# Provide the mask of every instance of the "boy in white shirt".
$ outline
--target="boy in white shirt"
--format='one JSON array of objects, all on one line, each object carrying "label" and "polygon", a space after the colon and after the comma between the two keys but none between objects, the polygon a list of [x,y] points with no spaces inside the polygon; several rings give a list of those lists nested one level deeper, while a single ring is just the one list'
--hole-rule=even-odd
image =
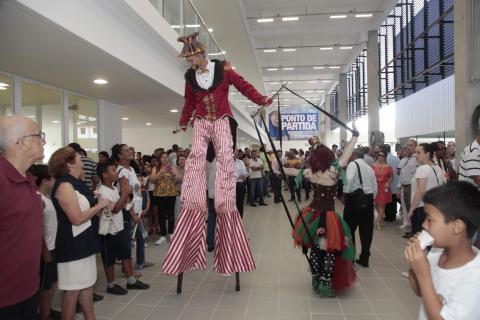
[{"label": "boy in white shirt", "polygon": [[115,260],[118,259],[122,262],[123,269],[129,271],[130,275],[128,281],[130,281],[127,286],[130,289],[148,289],[149,286],[135,279],[133,275],[133,268],[131,256],[130,237],[124,228],[124,224],[122,212],[128,201],[130,192],[123,192],[121,196],[118,191],[113,185],[117,178],[116,167],[113,162],[108,161],[97,166],[97,174],[101,181],[101,185],[96,190],[100,198],[107,199],[113,203],[111,210],[112,217],[107,235],[103,237],[102,242],[102,252],[101,252],[107,280],[107,292],[113,294],[120,295],[124,295],[128,293],[126,289],[114,283],[115,276],[114,271]]},{"label": "boy in white shirt", "polygon": [[419,240],[416,235],[410,239],[405,250],[405,257],[410,267],[410,283],[415,293],[423,299],[418,319],[442,319],[447,320],[452,319],[461,320],[480,319],[480,258],[479,251],[471,245],[471,239],[480,224],[480,192],[471,184],[464,182],[453,182],[429,190],[424,196],[426,217],[423,227],[434,239],[432,250],[428,253],[421,249]]},{"label": "boy in white shirt", "polygon": [[58,281],[57,264],[55,257],[55,242],[58,224],[56,211],[50,198],[50,192],[56,180],[49,175],[47,165],[40,164],[32,166],[29,170],[36,177],[35,182],[37,189],[37,193],[40,194],[44,206],[43,213],[43,242],[40,272],[39,312],[39,320],[46,320],[54,316],[58,316],[60,312],[51,310],[51,304],[57,281]]}]

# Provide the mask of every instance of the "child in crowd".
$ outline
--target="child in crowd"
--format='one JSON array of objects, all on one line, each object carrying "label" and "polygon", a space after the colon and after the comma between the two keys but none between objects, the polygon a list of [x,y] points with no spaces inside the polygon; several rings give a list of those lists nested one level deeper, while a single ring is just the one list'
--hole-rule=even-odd
[{"label": "child in crowd", "polygon": [[107,292],[113,294],[120,295],[124,295],[128,293],[126,289],[114,283],[115,276],[114,271],[115,259],[121,260],[122,266],[128,278],[127,289],[148,289],[149,286],[136,279],[133,273],[133,268],[131,256],[130,236],[124,226],[124,220],[121,211],[126,205],[131,192],[123,192],[121,197],[114,183],[117,179],[116,166],[111,160],[101,164],[97,168],[97,174],[101,181],[101,185],[97,187],[97,192],[101,198],[110,200],[113,204],[111,210],[111,219],[108,234],[103,237],[102,258],[105,270],[107,281]]},{"label": "child in crowd", "polygon": [[49,174],[47,165],[35,165],[30,168],[30,172],[36,177],[35,183],[37,188],[37,193],[39,193],[44,204],[43,217],[43,244],[40,268],[40,281],[39,304],[39,320],[47,320],[51,316],[59,316],[58,311],[51,310],[51,304],[57,281],[58,281],[57,268],[57,263],[55,257],[55,242],[58,223],[55,209],[50,198],[50,194],[55,181]]},{"label": "child in crowd", "polygon": [[145,183],[146,179],[142,174],[137,174],[137,178],[140,183],[139,190],[134,190],[133,202],[133,206],[135,213],[141,217],[140,221],[137,228],[135,229],[135,225],[132,225],[132,230],[135,230],[136,230],[134,235],[132,235],[132,241],[135,241],[136,247],[136,262],[135,269],[141,269],[153,266],[154,264],[150,262],[145,262],[145,249],[146,245],[145,240],[148,236],[146,233],[144,225],[144,219],[146,215],[149,210],[150,204],[150,200],[146,185]]},{"label": "child in crowd", "polygon": [[419,240],[416,235],[410,239],[405,250],[405,258],[410,267],[410,283],[415,293],[423,299],[418,319],[463,319],[467,320],[480,318],[480,258],[479,251],[471,245],[471,239],[480,226],[480,193],[476,187],[466,182],[452,182],[427,191],[423,198],[426,217],[423,227],[434,239],[431,251],[428,253],[421,249]]}]

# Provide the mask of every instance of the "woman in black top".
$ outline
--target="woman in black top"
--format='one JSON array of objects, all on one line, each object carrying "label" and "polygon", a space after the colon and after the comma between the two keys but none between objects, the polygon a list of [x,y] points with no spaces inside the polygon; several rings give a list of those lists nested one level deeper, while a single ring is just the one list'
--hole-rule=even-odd
[{"label": "woman in black top", "polygon": [[77,302],[81,305],[85,320],[95,319],[93,304],[93,285],[96,281],[97,274],[95,256],[100,250],[100,239],[98,233],[98,218],[96,214],[109,205],[110,201],[104,200],[97,201],[91,189],[80,179],[83,174],[83,165],[79,154],[69,147],[58,149],[51,157],[49,163],[49,174],[57,179],[52,190],[52,201],[57,212],[58,226],[56,241],[56,256],[58,263],[58,285],[60,290],[65,290],[62,303],[62,319],[74,319]]}]

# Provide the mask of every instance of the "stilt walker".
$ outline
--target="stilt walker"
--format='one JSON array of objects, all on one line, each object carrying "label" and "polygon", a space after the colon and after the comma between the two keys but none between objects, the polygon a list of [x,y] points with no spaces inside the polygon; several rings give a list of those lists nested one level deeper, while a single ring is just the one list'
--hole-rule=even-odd
[{"label": "stilt walker", "polygon": [[180,120],[180,128],[185,131],[191,117],[193,124],[193,137],[192,150],[187,159],[181,195],[183,204],[168,252],[163,265],[163,273],[178,276],[178,285],[177,292],[181,293],[181,282],[183,273],[196,269],[204,269],[206,265],[206,235],[205,216],[207,211],[206,198],[205,166],[208,142],[213,142],[217,161],[215,200],[215,208],[217,215],[215,239],[214,270],[224,275],[235,273],[244,272],[255,270],[255,264],[249,246],[240,215],[236,207],[235,195],[236,187],[233,153],[235,132],[231,128],[235,121],[228,100],[229,86],[233,84],[241,93],[253,102],[262,106],[270,104],[272,100],[262,95],[250,84],[234,71],[228,62],[215,60],[210,61],[205,58],[205,46],[197,41],[198,32],[188,36],[177,39],[185,45],[179,57],[185,57],[190,66],[189,70],[185,73],[185,101]]}]

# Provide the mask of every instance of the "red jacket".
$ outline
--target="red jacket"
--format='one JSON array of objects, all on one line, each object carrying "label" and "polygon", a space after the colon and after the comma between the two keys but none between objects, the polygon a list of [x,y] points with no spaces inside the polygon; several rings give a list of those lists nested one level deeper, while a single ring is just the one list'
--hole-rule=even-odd
[{"label": "red jacket", "polygon": [[185,74],[186,83],[185,86],[185,101],[180,120],[180,127],[186,127],[191,117],[200,117],[212,121],[219,119],[225,116],[234,117],[228,100],[229,86],[232,84],[246,97],[258,105],[263,105],[267,102],[268,97],[263,96],[249,83],[233,70],[228,62],[216,60],[211,60],[215,63],[214,78],[212,86],[207,90],[203,89],[199,87],[195,78],[195,70],[189,69]]}]

